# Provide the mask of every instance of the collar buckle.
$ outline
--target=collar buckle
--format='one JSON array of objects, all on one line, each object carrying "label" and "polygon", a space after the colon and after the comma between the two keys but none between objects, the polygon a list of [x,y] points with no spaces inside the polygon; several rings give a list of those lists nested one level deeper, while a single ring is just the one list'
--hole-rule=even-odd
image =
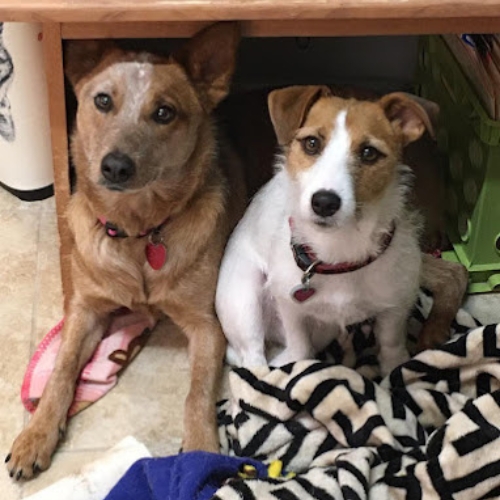
[{"label": "collar buckle", "polygon": [[149,243],[153,245],[157,245],[163,243],[163,237],[160,228],[157,228],[150,232],[148,237]]},{"label": "collar buckle", "polygon": [[304,270],[303,277],[302,275],[301,281],[302,285],[306,288],[310,288],[310,281],[313,276],[314,276],[316,266],[322,261],[318,260],[313,261],[308,268]]}]

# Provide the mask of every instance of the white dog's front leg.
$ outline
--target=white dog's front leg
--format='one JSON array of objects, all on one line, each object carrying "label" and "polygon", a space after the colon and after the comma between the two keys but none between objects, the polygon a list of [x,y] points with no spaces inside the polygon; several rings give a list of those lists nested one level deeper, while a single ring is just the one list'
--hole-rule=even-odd
[{"label": "white dog's front leg", "polygon": [[378,356],[379,363],[382,376],[386,376],[395,368],[409,359],[409,355],[406,346],[406,328],[408,316],[406,309],[393,309],[385,311],[376,317],[375,328],[375,334],[378,341],[380,350]]},{"label": "white dog's front leg", "polygon": [[276,301],[281,322],[282,322],[284,341],[285,348],[276,356],[271,360],[270,365],[278,367],[293,362],[306,359],[310,359],[314,357],[314,351],[312,346],[310,332],[306,331],[304,318],[296,304],[292,304],[286,299],[281,299]]},{"label": "white dog's front leg", "polygon": [[239,261],[232,263],[226,260],[221,267],[216,295],[216,310],[223,331],[228,341],[228,346],[225,359],[232,365],[248,367],[266,366],[267,362],[265,354],[265,327],[263,311],[263,286],[264,278],[259,268],[251,261]]}]

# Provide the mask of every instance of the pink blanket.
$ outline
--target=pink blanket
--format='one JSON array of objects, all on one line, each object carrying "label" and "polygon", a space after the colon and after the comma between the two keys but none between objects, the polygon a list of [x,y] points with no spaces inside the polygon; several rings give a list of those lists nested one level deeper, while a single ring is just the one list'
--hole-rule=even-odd
[{"label": "pink blanket", "polygon": [[[145,344],[150,332],[154,325],[143,314],[127,312],[116,316],[106,334],[103,338],[91,359],[83,369],[78,380],[73,403],[68,413],[69,417],[74,415],[102,397],[116,385],[118,376],[123,369],[129,364]],[[61,342],[61,333],[64,323],[64,318],[47,334],[38,347],[28,366],[21,389],[21,398],[25,408],[33,414],[54,367],[56,358]]]}]

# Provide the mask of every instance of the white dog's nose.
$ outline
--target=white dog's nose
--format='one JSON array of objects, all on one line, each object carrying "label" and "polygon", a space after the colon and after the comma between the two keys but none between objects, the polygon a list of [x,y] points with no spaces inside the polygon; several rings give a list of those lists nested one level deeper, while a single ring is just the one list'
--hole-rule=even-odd
[{"label": "white dog's nose", "polygon": [[336,213],[339,209],[341,205],[342,201],[336,192],[328,190],[320,190],[313,194],[311,201],[311,205],[314,213],[322,217],[327,217],[331,216]]}]

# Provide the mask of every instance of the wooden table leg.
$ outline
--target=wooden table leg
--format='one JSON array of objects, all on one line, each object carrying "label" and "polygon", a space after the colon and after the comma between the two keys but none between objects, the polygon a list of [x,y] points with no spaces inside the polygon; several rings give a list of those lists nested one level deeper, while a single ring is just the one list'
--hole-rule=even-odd
[{"label": "wooden table leg", "polygon": [[72,239],[66,216],[66,212],[70,197],[69,163],[64,82],[62,41],[61,34],[61,25],[57,23],[48,23],[43,25],[43,39],[45,66],[48,90],[54,176],[54,188],[58,227],[60,239],[60,256],[62,287],[66,305],[71,295],[70,256],[72,243]]}]

